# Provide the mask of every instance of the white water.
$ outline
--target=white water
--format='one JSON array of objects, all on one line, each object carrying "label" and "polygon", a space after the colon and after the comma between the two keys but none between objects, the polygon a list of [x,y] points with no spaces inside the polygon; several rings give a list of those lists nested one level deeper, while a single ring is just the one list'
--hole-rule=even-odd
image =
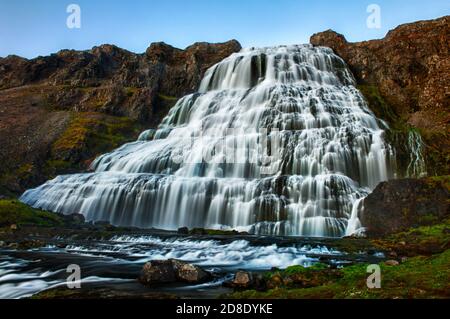
[{"label": "white water", "polygon": [[136,279],[145,263],[152,260],[164,260],[173,258],[198,265],[218,275],[216,279],[201,286],[188,286],[184,288],[192,290],[201,288],[218,286],[240,268],[250,271],[262,271],[277,267],[283,269],[293,265],[300,265],[307,267],[316,264],[321,256],[329,258],[329,263],[338,266],[348,263],[347,255],[336,250],[321,245],[300,243],[296,244],[282,245],[276,243],[263,245],[254,245],[246,240],[235,240],[231,242],[207,239],[202,240],[190,238],[162,238],[151,236],[118,236],[108,241],[88,241],[69,245],[64,248],[50,246],[26,251],[0,250],[0,298],[22,298],[31,296],[44,290],[66,285],[67,274],[66,267],[70,264],[79,264],[82,270],[82,286],[92,283],[98,283],[111,286],[124,283],[135,283],[139,286]]},{"label": "white water", "polygon": [[426,168],[425,160],[423,156],[424,147],[424,143],[422,138],[420,134],[415,130],[410,130],[408,133],[408,149],[410,152],[410,160],[409,164],[407,168],[406,176],[408,177],[419,178],[423,177],[427,175]]},{"label": "white water", "polygon": [[[352,214],[355,202],[365,196],[381,181],[388,179],[391,175],[389,164],[395,162],[393,151],[383,138],[384,132],[354,84],[354,79],[344,62],[329,49],[303,45],[244,50],[227,58],[207,71],[198,92],[180,99],[156,131],[144,132],[139,139],[97,159],[93,165],[95,173],[61,176],[35,189],[29,190],[21,197],[22,201],[35,207],[67,214],[82,213],[89,220],[106,220],[116,225],[175,229],[182,226],[247,230],[254,233],[263,234],[338,237],[354,229],[357,222]],[[273,159],[267,163],[265,155]],[[267,146],[262,142],[267,137]]]}]

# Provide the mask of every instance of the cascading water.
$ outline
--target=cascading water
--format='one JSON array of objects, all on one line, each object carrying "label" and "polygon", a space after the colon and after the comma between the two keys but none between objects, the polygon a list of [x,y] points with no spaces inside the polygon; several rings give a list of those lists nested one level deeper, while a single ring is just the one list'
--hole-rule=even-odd
[{"label": "cascading water", "polygon": [[117,225],[174,229],[178,227],[230,228],[262,234],[339,237],[355,231],[358,226],[357,211],[362,198],[381,181],[391,177],[391,165],[396,160],[392,149],[383,139],[384,132],[354,84],[354,79],[345,64],[331,49],[302,45],[243,50],[230,56],[207,71],[198,92],[184,97],[173,107],[156,132],[145,131],[139,139],[97,159],[93,164],[94,173],[60,176],[35,189],[26,192],[20,200],[35,207],[67,214],[82,213],[89,220],[105,220]]},{"label": "cascading water", "polygon": [[407,144],[410,151],[410,161],[406,172],[406,176],[409,177],[421,178],[427,175],[426,168],[425,160],[423,156],[424,143],[422,137],[418,131],[414,130],[410,130],[408,133],[408,142]]}]

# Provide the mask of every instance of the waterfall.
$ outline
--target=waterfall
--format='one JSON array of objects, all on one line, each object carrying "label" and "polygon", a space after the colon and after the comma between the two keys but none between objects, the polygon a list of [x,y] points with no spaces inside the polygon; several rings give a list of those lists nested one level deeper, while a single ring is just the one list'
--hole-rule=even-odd
[{"label": "waterfall", "polygon": [[408,177],[413,177],[418,178],[423,177],[427,175],[426,168],[425,160],[423,156],[424,143],[420,133],[415,130],[411,129],[408,133],[408,140],[407,142],[410,155],[410,160],[409,164],[407,168],[406,175]]},{"label": "waterfall", "polygon": [[386,180],[392,176],[390,165],[395,157],[393,149],[384,141],[384,132],[359,91],[355,87],[355,81],[345,62],[328,48],[297,45],[246,49],[232,55],[209,69],[205,74],[198,92],[181,98],[155,131],[145,131],[136,142],[126,144],[112,152],[101,156],[93,164],[94,173],[59,176],[39,187],[25,192],[20,200],[35,207],[66,214],[81,213],[89,220],[105,220],[115,225],[174,229],[183,226],[243,230],[257,234],[341,237],[358,224],[354,214],[360,199],[364,197],[381,181]]}]

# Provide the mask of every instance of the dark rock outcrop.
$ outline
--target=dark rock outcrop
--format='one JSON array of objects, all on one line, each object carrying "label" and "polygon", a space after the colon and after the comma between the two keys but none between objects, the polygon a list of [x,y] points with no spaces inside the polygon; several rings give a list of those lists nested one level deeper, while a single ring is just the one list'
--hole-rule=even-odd
[{"label": "dark rock outcrop", "polygon": [[[439,19],[427,21],[423,21],[402,25],[389,32],[384,39],[352,43],[347,42],[344,36],[330,30],[313,35],[310,41],[313,45],[330,47],[347,62],[363,92],[379,92],[379,94],[366,94],[370,105],[376,115],[388,121],[392,128],[404,130],[411,126],[419,130],[425,140],[428,165],[432,173],[439,175],[449,175],[450,145],[450,94],[448,83],[450,83],[450,47],[448,43],[450,38],[450,16],[446,16]],[[387,102],[388,109],[381,107],[383,98]]]},{"label": "dark rock outcrop", "polygon": [[241,46],[236,40],[223,43],[214,44],[204,43],[197,43],[182,50],[163,43],[154,43],[142,54],[136,54],[112,45],[102,45],[87,51],[64,50],[52,55],[28,60],[13,55],[0,60],[0,89],[4,90],[29,85],[46,85],[60,88],[55,92],[48,92],[48,102],[58,109],[82,111],[101,111],[108,114],[126,116],[144,122],[159,122],[151,117],[158,109],[157,96],[178,98],[192,92],[197,89],[205,71],[214,64],[235,52],[240,50]]},{"label": "dark rock outcrop", "polygon": [[228,42],[215,44],[197,43],[183,50],[161,43],[153,43],[143,54],[136,54],[111,45],[103,45],[87,51],[64,50],[52,55],[28,60],[17,56],[10,56],[0,59],[0,153],[0,194],[16,195],[59,174],[71,173],[86,169],[95,157],[111,150],[126,142],[134,140],[143,129],[155,127],[180,97],[197,89],[205,71],[210,67],[241,48],[237,41],[233,40]]},{"label": "dark rock outcrop", "polygon": [[364,199],[363,206],[364,207],[359,217],[363,226],[366,228],[367,235],[374,237],[379,237],[407,230],[411,228],[422,226],[433,225],[441,222],[450,217],[450,207],[449,203],[450,195],[450,177],[440,177],[442,178],[393,180],[379,184],[375,190],[368,197]]},{"label": "dark rock outcrop", "polygon": [[199,267],[179,260],[169,259],[171,260],[157,260],[146,263],[143,268],[140,275],[139,280],[142,284],[150,286],[155,285],[178,282],[188,283],[192,284],[205,282],[211,278],[210,274]]}]

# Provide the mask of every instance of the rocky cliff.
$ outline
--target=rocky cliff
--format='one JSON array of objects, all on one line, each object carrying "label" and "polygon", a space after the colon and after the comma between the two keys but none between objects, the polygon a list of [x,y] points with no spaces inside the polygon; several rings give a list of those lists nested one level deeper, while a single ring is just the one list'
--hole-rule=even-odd
[{"label": "rocky cliff", "polygon": [[36,185],[55,175],[85,169],[94,157],[136,138],[141,129],[156,126],[178,98],[197,89],[205,71],[214,64],[242,48],[240,44],[233,40],[228,42],[215,44],[197,43],[182,50],[163,43],[154,43],[142,54],[136,54],[111,45],[103,45],[87,51],[64,50],[52,55],[29,60],[15,56],[0,58],[0,152],[0,194],[20,193],[25,189]]},{"label": "rocky cliff", "polygon": [[368,100],[371,107],[376,114],[388,122],[392,128],[391,137],[399,147],[399,164],[404,166],[408,156],[408,150],[402,151],[408,131],[415,130],[420,132],[425,142],[425,150],[428,173],[440,175],[449,174],[450,162],[450,91],[449,87],[450,79],[450,16],[446,16],[439,19],[428,21],[423,21],[402,25],[389,32],[384,39],[353,43],[349,43],[344,36],[330,30],[313,35],[310,41],[313,45],[330,47],[347,62],[354,74],[361,90]]}]

